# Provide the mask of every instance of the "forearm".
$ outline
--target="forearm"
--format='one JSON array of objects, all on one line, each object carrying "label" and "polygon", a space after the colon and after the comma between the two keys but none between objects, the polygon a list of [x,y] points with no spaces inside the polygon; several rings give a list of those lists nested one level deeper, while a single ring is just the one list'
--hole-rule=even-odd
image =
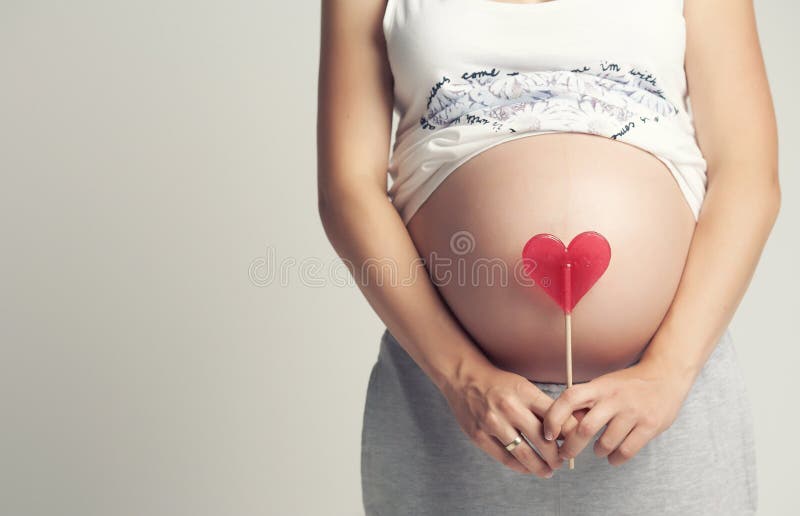
[{"label": "forearm", "polygon": [[349,266],[358,286],[371,306],[405,350],[439,388],[462,381],[474,373],[492,365],[487,358],[458,323],[444,303],[427,274],[421,259],[400,216],[382,192],[365,188],[330,187],[324,196],[329,201],[320,203],[320,213],[326,233],[337,253]]},{"label": "forearm", "polygon": [[[642,357],[642,361],[654,361],[669,369],[689,385],[693,383],[731,320],[751,280],[764,246],[776,219],[780,203],[780,192],[776,181],[752,180],[754,174],[716,170],[718,180],[709,185],[687,258],[687,262],[674,300],[662,323]],[[743,167],[742,163],[731,166]]]}]

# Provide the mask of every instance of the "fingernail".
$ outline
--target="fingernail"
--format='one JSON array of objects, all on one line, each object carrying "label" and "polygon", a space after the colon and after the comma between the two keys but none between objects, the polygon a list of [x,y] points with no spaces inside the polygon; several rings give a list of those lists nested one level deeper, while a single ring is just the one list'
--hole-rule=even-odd
[{"label": "fingernail", "polygon": [[545,478],[552,478],[553,474],[553,471],[551,471],[545,475]]},{"label": "fingernail", "polygon": [[547,440],[551,441],[553,440],[553,436],[551,432],[549,431],[548,430],[545,434],[546,441]]}]

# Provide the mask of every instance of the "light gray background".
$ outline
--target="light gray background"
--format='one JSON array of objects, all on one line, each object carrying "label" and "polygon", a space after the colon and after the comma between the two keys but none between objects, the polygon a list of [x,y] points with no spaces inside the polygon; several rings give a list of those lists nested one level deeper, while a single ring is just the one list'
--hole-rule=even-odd
[{"label": "light gray background", "polygon": [[[0,213],[2,278],[0,304],[0,514],[12,516],[275,515],[362,515],[358,466],[361,419],[368,374],[377,353],[381,324],[354,286],[314,285],[299,275],[301,260],[316,259],[326,277],[336,260],[316,215],[315,124],[320,2],[94,1],[57,2],[4,0],[0,2]],[[762,515],[783,515],[794,505],[798,452],[796,303],[798,251],[798,134],[796,2],[757,2],[758,22],[780,124],[783,203],[781,216],[747,295],[732,325],[755,411]],[[274,261],[290,266],[284,282],[265,276],[270,252]]]}]

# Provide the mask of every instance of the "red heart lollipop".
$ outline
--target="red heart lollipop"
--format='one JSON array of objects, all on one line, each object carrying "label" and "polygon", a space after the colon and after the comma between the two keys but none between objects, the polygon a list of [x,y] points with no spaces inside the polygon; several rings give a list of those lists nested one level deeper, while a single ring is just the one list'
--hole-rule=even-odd
[{"label": "red heart lollipop", "polygon": [[570,313],[574,307],[604,273],[610,263],[610,245],[602,235],[592,230],[577,235],[566,248],[562,241],[553,235],[545,233],[535,235],[525,245],[523,251],[524,269],[527,275],[541,286],[544,291],[561,306],[565,313]]}]

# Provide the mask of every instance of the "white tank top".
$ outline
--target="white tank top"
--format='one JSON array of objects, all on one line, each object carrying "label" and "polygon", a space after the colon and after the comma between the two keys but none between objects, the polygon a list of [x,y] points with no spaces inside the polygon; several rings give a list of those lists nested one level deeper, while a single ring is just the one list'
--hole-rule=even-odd
[{"label": "white tank top", "polygon": [[589,133],[616,139],[650,152],[668,166],[696,219],[706,192],[706,162],[696,142],[684,71],[685,31],[682,0],[555,0],[530,4],[503,3],[492,0],[388,0],[383,20],[389,62],[394,79],[394,108],[400,115],[387,171],[392,180],[388,195],[406,223],[449,174],[468,159],[497,144],[525,136],[557,132]]}]

